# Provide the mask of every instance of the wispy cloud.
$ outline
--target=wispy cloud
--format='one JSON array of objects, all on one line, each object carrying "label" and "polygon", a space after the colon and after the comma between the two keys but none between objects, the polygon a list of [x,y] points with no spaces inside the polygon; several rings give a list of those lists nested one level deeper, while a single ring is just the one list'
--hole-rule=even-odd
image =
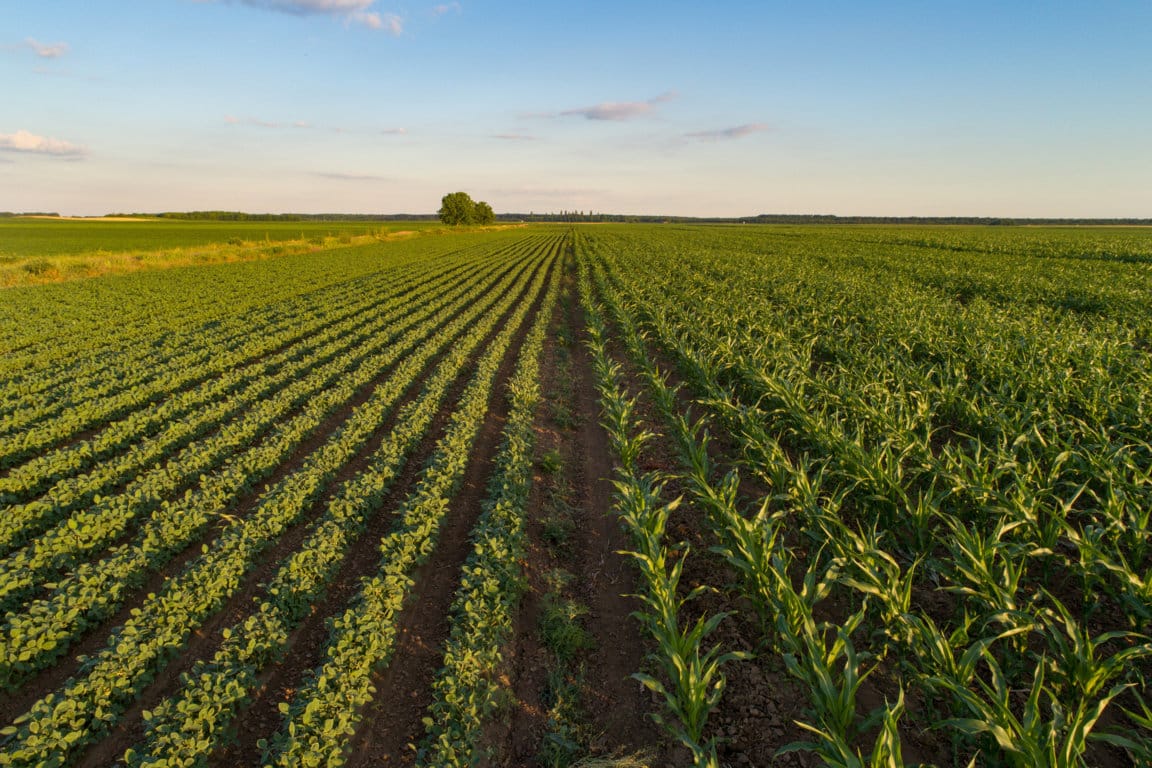
[{"label": "wispy cloud", "polygon": [[771,125],[767,123],[749,123],[731,127],[685,133],[686,138],[708,141],[718,141],[738,139],[756,133],[765,132],[771,130]]},{"label": "wispy cloud", "polygon": [[66,141],[40,136],[24,130],[19,130],[12,134],[0,134],[0,151],[17,152],[65,157],[79,158],[87,154],[86,149],[80,146]]},{"label": "wispy cloud", "polygon": [[317,15],[335,17],[343,20],[347,23],[360,25],[370,29],[384,31],[394,35],[400,35],[403,31],[403,20],[398,14],[382,13],[374,8],[378,0],[226,0],[230,2],[236,2],[250,7],[301,16]]},{"label": "wispy cloud", "polygon": [[668,91],[647,100],[641,101],[616,102],[612,101],[604,102],[589,106],[565,110],[555,113],[543,113],[534,116],[545,117],[581,117],[589,120],[604,121],[624,121],[646,116],[654,112],[660,105],[676,99],[677,95],[675,91]]},{"label": "wispy cloud", "polygon": [[394,128],[389,128],[383,129],[379,132],[383,135],[407,135],[408,131],[406,128],[400,127],[396,127]]},{"label": "wispy cloud", "polygon": [[38,57],[46,59],[54,59],[61,58],[69,52],[70,46],[66,42],[50,43],[44,43],[30,37],[21,42],[0,44],[0,51],[15,53],[26,51],[30,51]]},{"label": "wispy cloud", "polygon": [[496,139],[510,141],[535,141],[538,137],[532,135],[513,133],[502,133],[500,134],[494,134],[490,137]]},{"label": "wispy cloud", "polygon": [[376,182],[390,181],[387,177],[369,174],[348,173],[334,172],[317,172],[312,174],[314,176],[333,180],[363,182],[365,181]]},{"label": "wispy cloud", "polygon": [[39,58],[54,59],[59,58],[67,54],[71,48],[66,42],[51,43],[53,44],[43,43],[32,38],[27,38],[24,43],[26,47],[32,50]]},{"label": "wispy cloud", "polygon": [[448,3],[440,4],[433,7],[432,12],[434,16],[441,16],[451,12],[461,13],[462,7],[459,2],[450,2]]},{"label": "wispy cloud", "polygon": [[290,122],[283,122],[271,121],[253,117],[239,117],[232,115],[226,115],[223,120],[230,125],[248,126],[272,129],[292,128],[299,129],[310,129],[314,127],[311,123],[302,120],[298,120]]}]

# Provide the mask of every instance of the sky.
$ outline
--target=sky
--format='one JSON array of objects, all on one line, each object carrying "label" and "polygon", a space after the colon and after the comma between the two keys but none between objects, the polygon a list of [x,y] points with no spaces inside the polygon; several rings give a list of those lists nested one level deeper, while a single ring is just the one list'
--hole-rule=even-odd
[{"label": "sky", "polygon": [[1152,2],[1148,0],[1049,0],[731,2],[390,0],[5,0],[0,25],[0,211],[53,211],[69,215],[214,209],[256,212],[432,213],[447,192],[462,190],[504,212],[592,211],[632,214],[739,216],[767,213],[1043,217],[1152,217]]}]

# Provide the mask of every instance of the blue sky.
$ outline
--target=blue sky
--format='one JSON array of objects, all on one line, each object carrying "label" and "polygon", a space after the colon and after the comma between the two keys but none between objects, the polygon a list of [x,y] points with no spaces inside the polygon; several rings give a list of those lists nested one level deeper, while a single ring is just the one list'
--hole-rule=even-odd
[{"label": "blue sky", "polygon": [[462,189],[502,211],[586,210],[691,215],[816,214],[1152,217],[1152,2],[1145,0],[1082,2],[677,2],[485,2],[469,0],[8,0],[0,24],[0,210],[48,210],[80,216],[111,212],[210,209],[283,212],[432,212],[445,192]]}]

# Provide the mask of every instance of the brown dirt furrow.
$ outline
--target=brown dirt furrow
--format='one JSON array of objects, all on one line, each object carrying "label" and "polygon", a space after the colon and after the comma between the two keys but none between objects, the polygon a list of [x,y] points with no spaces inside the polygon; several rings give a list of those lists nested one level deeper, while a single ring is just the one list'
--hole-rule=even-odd
[{"label": "brown dirt furrow", "polygon": [[[568,369],[558,370],[559,351],[554,343],[546,347],[541,383],[546,396],[571,399],[559,404],[576,418],[553,424],[543,412],[537,419],[537,455],[558,451],[570,490],[575,527],[559,564],[575,573],[576,598],[590,610],[583,623],[593,643],[581,693],[581,708],[595,737],[590,749],[598,755],[630,754],[645,750],[660,752],[666,739],[645,714],[653,710],[650,696],[629,675],[641,669],[647,648],[638,624],[629,616],[639,605],[629,594],[636,592],[635,571],[618,551],[627,548],[629,539],[612,512],[614,467],[607,435],[599,423],[599,404],[591,362],[586,348],[583,316],[569,275],[563,302],[558,306],[555,324],[571,342],[567,347]],[[529,587],[517,616],[514,636],[505,652],[507,681],[517,702],[508,717],[491,724],[485,738],[497,751],[492,764],[511,767],[536,764],[548,728],[546,704],[543,700],[551,660],[538,635],[542,598],[548,589],[544,573],[552,565],[542,526],[544,478],[537,474],[529,501],[528,552],[525,570]]]},{"label": "brown dirt furrow", "polygon": [[[321,664],[329,635],[328,620],[343,611],[359,588],[362,578],[375,570],[378,564],[380,539],[392,528],[392,512],[414,488],[424,467],[446,427],[452,412],[452,407],[445,407],[438,413],[425,437],[409,459],[378,514],[371,519],[365,532],[354,542],[323,600],[292,634],[283,657],[265,671],[248,707],[238,716],[235,727],[238,740],[211,755],[210,765],[225,767],[259,764],[262,753],[256,742],[275,734],[281,723],[279,703],[289,700],[305,674]],[[438,558],[451,535],[452,522],[461,516],[454,501],[434,559],[420,569],[414,591],[421,610],[405,612],[403,622],[414,616],[445,620],[458,570],[447,575],[454,581],[448,590],[448,601],[442,611],[434,602],[438,593],[423,587],[426,575],[434,577],[446,567]],[[402,622],[395,658],[402,660],[406,669],[416,663],[409,644],[416,635]],[[469,380],[472,366],[466,364],[445,399],[446,404],[457,402]],[[507,361],[498,381],[498,403],[503,404],[502,390],[510,371]],[[504,324],[510,309],[478,349],[482,350]],[[397,699],[393,689],[376,682],[377,688],[393,701]],[[474,517],[479,511],[479,499],[466,512]],[[516,350],[524,339],[525,327],[513,342]],[[466,494],[473,477],[469,473],[460,494]],[[430,638],[426,643],[429,648],[437,648],[438,641]],[[413,720],[419,725],[423,710]]]},{"label": "brown dirt furrow", "polygon": [[[126,622],[151,594],[159,593],[167,582],[182,571],[190,561],[200,554],[202,545],[210,546],[229,524],[222,520],[208,529],[199,539],[190,543],[162,568],[149,575],[139,587],[135,588],[114,614],[86,631],[82,639],[71,648],[68,654],[51,667],[42,671],[0,702],[0,719],[10,721],[24,712],[47,691],[54,690],[78,672],[83,658],[100,652],[105,646],[111,633]],[[353,410],[369,398],[373,390],[390,376],[394,365],[380,372],[348,401],[334,412],[279,465],[269,477],[238,499],[229,515],[244,518],[255,509],[265,488],[273,486],[301,467],[306,458],[328,439],[351,414]],[[229,607],[244,605],[251,596],[251,587],[269,574],[269,555],[262,558],[265,566],[257,569],[258,575],[247,579],[239,597],[229,602]],[[323,505],[314,505],[313,509],[284,535],[297,546],[306,532],[307,524],[320,513]],[[224,625],[232,612],[221,611],[211,622],[214,626]],[[369,442],[372,447],[378,447],[385,431],[377,431]],[[367,451],[363,449],[353,462],[362,467],[366,461]],[[339,473],[331,487],[352,475],[346,470]],[[193,643],[208,635],[208,630],[203,629],[193,637]],[[443,320],[445,325],[463,311],[463,307]],[[425,372],[411,393],[418,392],[420,384],[429,373]],[[273,548],[282,554],[291,551],[277,546]]]},{"label": "brown dirt furrow", "polygon": [[[576,412],[587,415],[580,425],[573,457],[579,491],[579,506],[586,518],[577,526],[582,535],[579,559],[583,567],[579,582],[587,587],[585,599],[591,609],[589,625],[597,649],[596,662],[588,668],[587,708],[597,726],[603,730],[608,745],[632,751],[661,743],[663,736],[642,713],[653,710],[649,693],[629,676],[641,669],[648,647],[631,613],[640,607],[637,599],[627,596],[638,591],[633,564],[618,551],[630,549],[630,540],[612,511],[614,489],[611,483],[614,470],[607,434],[599,423],[599,405],[591,359],[586,347],[583,318],[576,301],[572,301],[569,322],[577,340],[572,357],[576,373]],[[623,711],[633,716],[620,717]]]}]

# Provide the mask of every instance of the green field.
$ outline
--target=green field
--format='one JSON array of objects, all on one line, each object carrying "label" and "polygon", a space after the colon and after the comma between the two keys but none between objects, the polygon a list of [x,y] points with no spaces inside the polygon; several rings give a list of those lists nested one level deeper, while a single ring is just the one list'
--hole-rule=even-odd
[{"label": "green field", "polygon": [[575,765],[589,757],[620,765],[1117,766],[1152,764],[1152,411],[1152,230],[1135,228],[687,225],[536,226],[389,239],[378,224],[0,222],[0,251],[46,259],[107,249],[196,248],[230,240],[316,240],[311,247],[237,260],[8,288],[0,298],[0,726],[0,765],[522,765]]},{"label": "green field", "polygon": [[156,219],[69,219],[0,217],[0,288],[72,280],[172,266],[270,258],[287,253],[297,253],[332,245],[347,244],[370,237],[386,238],[397,233],[429,232],[440,228],[433,222],[408,222],[240,221],[236,222]]},{"label": "green field", "polygon": [[77,255],[99,251],[147,251],[222,243],[232,240],[256,242],[359,235],[387,231],[426,228],[427,222],[259,222],[189,221],[158,219],[125,220],[26,218],[0,218],[0,261],[39,256]]}]

